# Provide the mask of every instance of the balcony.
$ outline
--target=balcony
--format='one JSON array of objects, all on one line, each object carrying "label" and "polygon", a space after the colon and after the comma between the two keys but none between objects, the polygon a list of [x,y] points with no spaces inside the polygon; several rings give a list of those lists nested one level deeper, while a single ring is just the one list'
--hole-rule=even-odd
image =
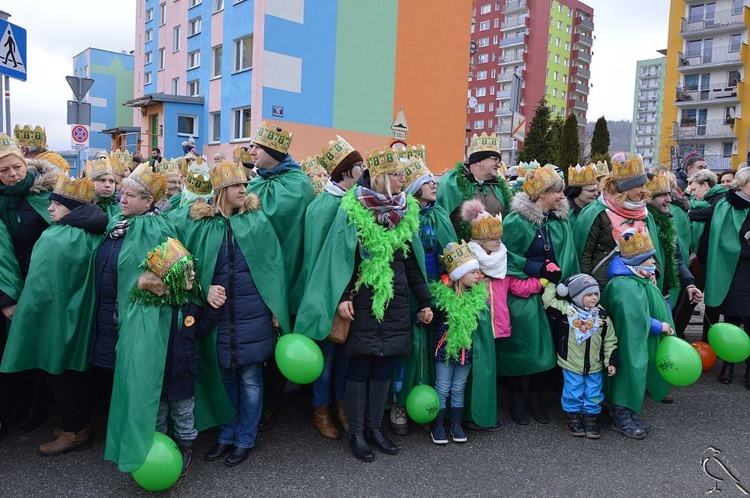
[{"label": "balcony", "polygon": [[582,84],[578,83],[575,83],[571,85],[572,91],[584,95],[589,95],[589,86],[587,85]]},{"label": "balcony", "polygon": [[586,80],[590,79],[591,74],[589,70],[576,66],[571,69],[571,77],[573,77],[577,76]]},{"label": "balcony", "polygon": [[698,18],[688,19],[682,18],[680,35],[684,38],[699,38],[707,34],[717,34],[727,32],[735,31],[739,28],[744,27],[743,14],[743,8],[720,11],[713,13],[713,17],[707,19],[703,18]]},{"label": "balcony", "polygon": [[657,71],[644,71],[640,72],[638,76],[642,80],[654,79],[654,78],[658,79],[660,75],[660,73],[657,69]]},{"label": "balcony", "polygon": [[577,99],[570,99],[568,102],[570,108],[582,111],[587,111],[588,109],[588,103]]},{"label": "balcony", "polygon": [[[710,50],[700,50],[683,53],[678,53],[679,61],[677,69],[682,72],[701,70],[712,68],[726,68],[743,66],[742,58],[747,45],[743,43],[738,47],[730,47],[729,45],[716,47]],[[739,48],[739,51],[733,49]]]},{"label": "balcony", "polygon": [[528,16],[521,16],[520,18],[512,19],[504,21],[501,25],[501,32],[509,31],[528,28]]},{"label": "balcony", "polygon": [[512,150],[513,146],[513,139],[509,138],[501,138],[500,143],[500,149],[503,150]]},{"label": "balcony", "polygon": [[499,58],[498,61],[499,65],[503,67],[508,66],[515,65],[519,65],[524,63],[525,52],[519,55],[513,54],[508,54],[503,57]]},{"label": "balcony", "polygon": [[722,84],[714,84],[700,89],[696,89],[684,87],[677,87],[675,101],[678,107],[690,107],[697,104],[704,105],[708,103],[722,104],[731,105],[739,103],[740,100],[738,90],[738,86],[729,86]]},{"label": "balcony", "polygon": [[511,90],[502,90],[497,92],[496,96],[496,100],[501,100],[499,101],[508,100],[511,98]]},{"label": "balcony", "polygon": [[592,59],[592,58],[591,54],[586,52],[582,50],[577,50],[573,52],[573,57],[574,61],[576,59],[585,63],[591,63]]},{"label": "balcony", "polygon": [[637,118],[636,123],[639,124],[655,124],[657,120],[655,116],[651,117],[652,116],[642,116]]},{"label": "balcony", "polygon": [[502,9],[502,13],[506,16],[510,14],[524,11],[528,11],[527,0],[509,0]]},{"label": "balcony", "polygon": [[510,48],[519,46],[526,45],[527,41],[528,34],[524,33],[517,36],[511,37],[507,37],[502,39],[499,44],[500,48]]},{"label": "balcony", "polygon": [[512,116],[512,112],[509,107],[501,106],[496,109],[495,117],[507,117]]},{"label": "balcony", "polygon": [[710,120],[696,123],[695,119],[683,119],[682,121],[674,123],[674,134],[673,138],[676,140],[687,140],[694,141],[712,139],[735,139],[734,120],[726,120],[722,119]]},{"label": "balcony", "polygon": [[501,83],[512,82],[514,73],[511,71],[507,72],[502,72],[498,75],[497,80],[498,83]]},{"label": "balcony", "polygon": [[581,33],[575,33],[573,36],[573,41],[574,45],[583,46],[591,49],[593,41],[592,38]]},{"label": "balcony", "polygon": [[575,26],[588,31],[591,32],[594,30],[594,25],[592,20],[587,18],[585,19],[581,17],[576,17],[574,24]]},{"label": "balcony", "polygon": [[653,139],[636,139],[635,144],[637,146],[645,147],[649,147],[654,145]]},{"label": "balcony", "polygon": [[511,133],[512,125],[511,121],[503,124],[498,124],[495,128],[495,133],[501,134],[505,134],[507,135]]}]

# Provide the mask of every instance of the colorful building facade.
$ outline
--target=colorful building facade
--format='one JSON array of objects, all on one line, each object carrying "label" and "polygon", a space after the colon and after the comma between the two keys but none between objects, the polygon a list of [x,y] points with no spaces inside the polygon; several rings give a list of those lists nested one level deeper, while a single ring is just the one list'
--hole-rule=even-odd
[{"label": "colorful building facade", "polygon": [[142,130],[143,152],[152,145],[162,147],[165,158],[182,155],[181,142],[192,136],[200,153],[208,156],[220,151],[229,156],[236,145],[247,145],[260,121],[275,122],[295,133],[290,153],[298,159],[316,153],[339,133],[361,151],[385,146],[392,141],[391,126],[399,109],[403,109],[409,125],[407,142],[426,144],[430,168],[439,172],[463,157],[471,8],[470,0],[378,0],[191,0],[173,1],[144,0],[137,2],[135,96],[128,105],[136,108],[135,117]]},{"label": "colorful building facade", "polygon": [[662,110],[662,105],[664,90],[664,81],[666,58],[662,57],[653,59],[637,61],[634,96],[634,100],[630,150],[643,158],[644,165],[647,169],[658,163]]}]

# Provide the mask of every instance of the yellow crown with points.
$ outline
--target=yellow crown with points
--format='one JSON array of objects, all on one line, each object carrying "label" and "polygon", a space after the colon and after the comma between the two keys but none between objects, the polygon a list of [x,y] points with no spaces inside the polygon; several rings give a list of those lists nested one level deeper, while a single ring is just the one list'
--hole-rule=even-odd
[{"label": "yellow crown with points", "polygon": [[615,181],[621,181],[635,178],[645,174],[643,163],[641,158],[637,156],[632,156],[623,162],[613,159],[612,164],[612,176]]},{"label": "yellow crown with points", "polygon": [[527,172],[532,171],[537,169],[540,165],[535,159],[530,162],[519,162],[517,169],[517,173],[519,178],[524,178]]},{"label": "yellow crown with points", "polygon": [[44,128],[40,126],[37,126],[32,129],[30,125],[26,125],[21,129],[19,125],[15,125],[14,130],[14,135],[21,145],[28,147],[38,147],[43,149],[47,149],[46,132]]},{"label": "yellow crown with points", "polygon": [[650,197],[655,197],[659,195],[666,194],[671,192],[671,187],[669,177],[667,173],[662,171],[646,182],[645,187]]},{"label": "yellow crown with points", "polygon": [[167,178],[163,173],[154,172],[148,163],[142,163],[127,177],[133,179],[143,187],[150,195],[154,197],[155,202],[162,200],[166,193],[167,189]]},{"label": "yellow crown with points", "polygon": [[350,154],[355,151],[354,147],[349,144],[343,137],[337,135],[337,139],[331,141],[325,146],[321,148],[320,155],[316,156],[317,162],[328,172],[329,176],[339,164]]},{"label": "yellow crown with points", "polygon": [[568,186],[577,186],[579,187],[597,184],[597,171],[593,164],[590,164],[586,166],[577,165],[574,167],[568,167]]},{"label": "yellow crown with points", "polygon": [[423,158],[416,155],[408,159],[405,158],[401,160],[404,164],[404,171],[405,175],[404,184],[405,189],[414,182],[426,175],[431,175],[431,171],[426,166]]},{"label": "yellow crown with points", "polygon": [[555,169],[550,163],[546,165],[527,172],[523,184],[523,190],[526,195],[533,200],[537,199],[542,193],[557,182],[558,182],[560,178]]},{"label": "yellow crown with points", "polygon": [[105,175],[113,175],[113,170],[110,159],[105,158],[86,162],[84,166],[84,176],[92,180],[94,180]]},{"label": "yellow crown with points", "polygon": [[468,156],[478,152],[495,152],[500,153],[500,138],[497,134],[493,133],[489,135],[485,132],[480,135],[474,134],[470,141],[468,151]]},{"label": "yellow crown with points", "polygon": [[496,240],[502,238],[503,232],[502,216],[500,214],[493,216],[488,214],[477,219],[470,222],[471,226],[471,238],[474,240]]},{"label": "yellow crown with points", "polygon": [[405,165],[399,158],[397,152],[390,147],[387,146],[382,150],[373,149],[365,154],[365,159],[371,178],[381,174],[387,174],[396,172],[402,170]]},{"label": "yellow crown with points", "polygon": [[161,162],[155,163],[154,167],[156,171],[165,175],[182,175],[181,167],[177,159],[173,159],[167,160],[162,160]]},{"label": "yellow crown with points", "polygon": [[14,154],[21,158],[23,157],[19,141],[14,137],[12,137],[4,133],[0,133],[0,157],[4,157],[10,154]]},{"label": "yellow crown with points", "polygon": [[254,158],[250,152],[250,148],[248,147],[236,146],[233,150],[233,161],[237,163],[244,164],[254,164]]},{"label": "yellow crown with points", "polygon": [[413,161],[414,159],[418,159],[426,163],[426,147],[422,144],[418,144],[395,149],[397,154],[400,159],[405,159],[409,161]]},{"label": "yellow crown with points", "polygon": [[244,184],[248,183],[247,177],[244,170],[243,166],[239,164],[223,160],[213,168],[209,170],[209,174],[212,186],[214,191],[218,191],[226,187],[239,184]]},{"label": "yellow crown with points", "polygon": [[324,174],[327,176],[326,168],[321,165],[316,156],[309,156],[301,161],[300,165],[304,173],[311,177],[316,175]]},{"label": "yellow crown with points", "polygon": [[57,194],[68,199],[84,203],[88,203],[93,202],[95,190],[94,184],[92,180],[86,177],[75,179],[71,178],[66,173],[61,173],[57,178],[53,193]]},{"label": "yellow crown with points", "polygon": [[609,174],[609,167],[607,162],[605,161],[599,161],[596,163],[590,163],[589,166],[593,166],[596,169],[597,173],[597,178],[600,178],[608,174]]},{"label": "yellow crown with points", "polygon": [[191,157],[183,156],[183,157],[179,159],[178,163],[180,172],[183,176],[187,176],[190,165],[195,159],[191,154]]},{"label": "yellow crown with points", "polygon": [[468,245],[465,241],[461,240],[461,242],[450,242],[443,251],[443,254],[439,256],[439,258],[449,275],[456,269],[469,262],[476,259]]},{"label": "yellow crown with points", "polygon": [[128,175],[133,164],[132,155],[128,150],[123,151],[115,151],[110,154],[110,163],[114,174],[122,177]]},{"label": "yellow crown with points", "polygon": [[185,247],[180,241],[174,238],[168,237],[166,242],[161,244],[151,251],[147,252],[146,262],[147,268],[159,278],[163,279],[175,263],[190,255],[189,251]]},{"label": "yellow crown with points", "polygon": [[270,148],[283,154],[287,154],[293,138],[293,134],[286,130],[271,123],[268,125],[264,120],[258,127],[253,142]]},{"label": "yellow crown with points", "polygon": [[648,231],[628,230],[618,236],[618,243],[620,250],[621,257],[628,259],[650,252],[655,251],[654,246],[649,234]]},{"label": "yellow crown with points", "polygon": [[197,157],[188,168],[185,180],[186,188],[189,191],[197,195],[206,196],[212,192],[212,185],[208,167],[201,157]]}]

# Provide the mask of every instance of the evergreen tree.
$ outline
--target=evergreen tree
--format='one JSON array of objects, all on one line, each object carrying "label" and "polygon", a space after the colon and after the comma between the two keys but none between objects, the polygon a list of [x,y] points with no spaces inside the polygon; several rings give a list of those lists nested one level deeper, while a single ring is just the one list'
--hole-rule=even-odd
[{"label": "evergreen tree", "polygon": [[610,138],[606,120],[604,116],[601,116],[596,122],[591,142],[591,161],[594,162],[602,160],[609,162],[610,158],[609,154]]},{"label": "evergreen tree", "polygon": [[558,150],[559,160],[558,165],[566,174],[568,166],[574,166],[578,163],[580,154],[580,145],[578,131],[578,122],[575,114],[570,113],[565,121],[563,126]]},{"label": "evergreen tree", "polygon": [[543,97],[540,101],[535,111],[535,115],[532,119],[521,150],[518,157],[518,161],[531,162],[529,161],[536,160],[543,165],[554,160],[554,154],[548,141],[548,134],[550,127],[551,115],[551,111]]},{"label": "evergreen tree", "polygon": [[547,141],[550,151],[550,159],[545,162],[539,162],[543,165],[550,163],[557,165],[559,164],[560,157],[559,153],[563,130],[564,120],[559,116],[556,115],[552,117],[547,135]]}]

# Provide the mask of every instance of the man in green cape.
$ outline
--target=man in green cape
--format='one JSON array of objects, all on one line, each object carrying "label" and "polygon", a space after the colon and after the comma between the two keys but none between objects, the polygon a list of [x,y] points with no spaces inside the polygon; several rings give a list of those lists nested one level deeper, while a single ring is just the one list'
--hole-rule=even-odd
[{"label": "man in green cape", "polygon": [[599,195],[597,173],[598,173],[595,164],[591,163],[584,167],[578,165],[568,167],[568,181],[564,193],[569,202],[570,212],[568,219],[572,230],[575,227],[578,216],[582,209],[596,200]]}]

